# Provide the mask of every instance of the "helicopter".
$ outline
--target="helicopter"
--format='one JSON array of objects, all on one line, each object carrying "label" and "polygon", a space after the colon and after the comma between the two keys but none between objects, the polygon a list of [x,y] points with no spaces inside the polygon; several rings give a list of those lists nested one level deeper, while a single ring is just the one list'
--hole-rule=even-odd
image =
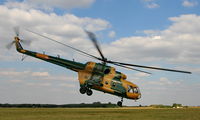
[{"label": "helicopter", "polygon": [[56,40],[40,34],[27,29],[26,28],[27,31],[45,38],[52,41],[70,48],[85,55],[95,59],[101,61],[100,63],[93,62],[91,61],[84,64],[84,63],[77,62],[73,60],[69,60],[61,58],[60,57],[60,56],[55,57],[55,56],[46,55],[45,53],[40,53],[28,50],[23,48],[21,44],[21,43],[30,44],[30,42],[28,41],[23,40],[19,38],[19,27],[15,27],[14,29],[16,36],[14,37],[14,41],[7,45],[7,47],[9,50],[14,43],[15,46],[17,51],[22,54],[34,57],[44,61],[49,62],[68,69],[78,73],[78,79],[80,84],[80,88],[79,90],[81,94],[86,94],[90,97],[93,93],[92,89],[95,90],[121,97],[121,100],[117,102],[118,106],[122,107],[123,99],[124,98],[135,100],[137,100],[141,98],[141,93],[138,86],[135,84],[127,80],[127,76],[123,73],[116,70],[115,67],[110,66],[107,64],[113,64],[113,65],[140,72],[143,72],[147,74],[151,74],[151,73],[137,69],[133,67],[142,68],[160,70],[173,72],[177,72],[191,74],[191,72],[164,68],[148,66],[132,64],[109,60],[104,56],[99,44],[94,33],[84,30],[86,33],[89,39],[90,39],[97,50],[100,56],[100,57],[95,56],[73,47],[66,44],[60,42]]}]

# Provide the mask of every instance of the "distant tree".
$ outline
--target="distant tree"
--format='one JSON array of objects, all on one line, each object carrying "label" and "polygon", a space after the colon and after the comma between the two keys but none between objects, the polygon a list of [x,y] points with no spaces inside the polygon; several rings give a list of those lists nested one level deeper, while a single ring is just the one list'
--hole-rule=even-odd
[{"label": "distant tree", "polygon": [[102,103],[100,102],[93,102],[93,104],[98,104],[98,105]]},{"label": "distant tree", "polygon": [[174,108],[178,108],[182,107],[182,104],[173,103],[172,107]]}]

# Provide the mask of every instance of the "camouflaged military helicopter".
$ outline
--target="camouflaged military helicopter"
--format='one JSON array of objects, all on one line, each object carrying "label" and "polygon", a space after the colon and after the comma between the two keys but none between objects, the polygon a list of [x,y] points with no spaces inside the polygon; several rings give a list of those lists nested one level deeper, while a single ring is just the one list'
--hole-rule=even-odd
[{"label": "camouflaged military helicopter", "polygon": [[191,72],[177,70],[169,69],[139,65],[132,64],[119,62],[115,61],[107,60],[104,56],[97,41],[95,36],[96,35],[91,32],[87,31],[85,31],[88,36],[94,45],[101,57],[97,57],[95,56],[78,49],[70,46],[48,37],[29,30],[26,30],[32,33],[36,34],[47,39],[55,42],[70,48],[83,54],[98,60],[102,62],[101,63],[89,62],[85,63],[85,64],[69,60],[64,59],[59,57],[50,56],[43,53],[39,53],[24,49],[23,48],[20,42],[28,44],[30,43],[29,41],[25,41],[19,38],[19,28],[17,27],[13,30],[15,30],[16,35],[13,42],[7,45],[8,50],[14,43],[17,51],[23,54],[37,58],[60,66],[69,69],[78,73],[78,79],[80,84],[80,88],[79,90],[81,94],[86,94],[89,96],[93,95],[92,89],[106,93],[107,93],[121,97],[121,101],[118,101],[117,105],[122,107],[123,98],[132,99],[132,100],[136,100],[141,98],[141,94],[139,89],[137,85],[127,80],[127,76],[124,74],[118,71],[113,67],[107,65],[107,63],[122,67],[133,70],[146,73],[151,75],[151,73],[133,68],[133,67],[137,67],[151,69],[161,70],[175,72],[186,73],[191,74]]}]

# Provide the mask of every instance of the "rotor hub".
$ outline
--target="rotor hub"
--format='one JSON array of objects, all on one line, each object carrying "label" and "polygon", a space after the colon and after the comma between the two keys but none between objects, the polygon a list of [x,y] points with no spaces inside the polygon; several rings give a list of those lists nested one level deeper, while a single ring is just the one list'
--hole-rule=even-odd
[{"label": "rotor hub", "polygon": [[15,41],[18,42],[20,41],[19,37],[15,36],[17,37],[14,37]]}]

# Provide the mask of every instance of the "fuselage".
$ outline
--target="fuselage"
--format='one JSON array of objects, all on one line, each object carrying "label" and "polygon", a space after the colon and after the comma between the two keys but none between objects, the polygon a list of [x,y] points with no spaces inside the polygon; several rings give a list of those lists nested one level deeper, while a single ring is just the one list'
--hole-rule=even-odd
[{"label": "fuselage", "polygon": [[133,99],[135,100],[140,98],[141,96],[141,94],[137,85],[133,83],[126,80],[127,76],[124,74],[120,72],[116,71],[114,67],[107,66],[103,64],[99,63],[91,62],[87,62],[84,70],[78,72],[79,76],[79,78],[80,86],[84,86],[87,83],[94,82],[92,88],[96,90],[101,91],[122,97],[128,98],[129,99]]}]

